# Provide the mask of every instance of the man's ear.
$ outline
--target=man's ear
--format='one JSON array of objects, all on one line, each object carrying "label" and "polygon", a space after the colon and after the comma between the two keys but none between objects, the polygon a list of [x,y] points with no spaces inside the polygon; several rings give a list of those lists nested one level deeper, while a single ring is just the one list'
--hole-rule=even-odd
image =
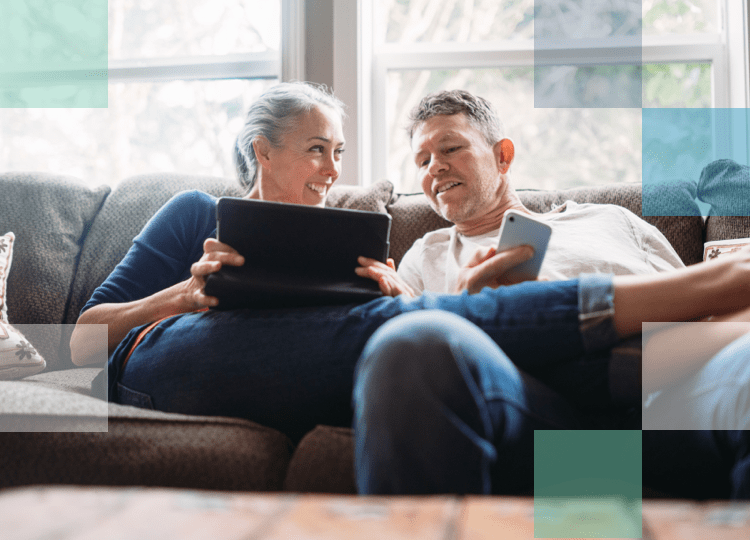
[{"label": "man's ear", "polygon": [[259,164],[260,165],[265,168],[270,169],[270,155],[271,146],[268,140],[263,135],[258,135],[253,139],[252,145]]},{"label": "man's ear", "polygon": [[514,159],[514,147],[513,143],[510,139],[504,138],[496,143],[493,149],[500,172],[504,174],[508,172],[508,170]]}]

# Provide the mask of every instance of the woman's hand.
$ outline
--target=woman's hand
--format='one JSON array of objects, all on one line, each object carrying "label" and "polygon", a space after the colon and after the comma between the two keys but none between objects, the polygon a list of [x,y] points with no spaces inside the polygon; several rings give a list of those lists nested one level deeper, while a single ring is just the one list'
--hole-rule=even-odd
[{"label": "woman's hand", "polygon": [[207,276],[218,271],[223,265],[240,266],[244,265],[244,258],[230,246],[212,238],[207,238],[203,244],[204,252],[203,257],[191,265],[191,277],[183,283],[183,295],[187,312],[206,307],[216,307],[220,301],[215,297],[206,295],[204,291]]},{"label": "woman's hand", "polygon": [[505,274],[510,269],[533,257],[533,249],[529,246],[519,246],[497,253],[494,247],[479,249],[463,268],[459,270],[455,293],[460,293],[465,290],[472,294],[478,293],[485,287],[497,288],[502,285],[510,285],[520,282],[509,279]]},{"label": "woman's hand", "polygon": [[394,260],[388,257],[386,265],[377,260],[359,256],[358,261],[362,266],[355,269],[357,275],[372,279],[378,282],[381,292],[385,295],[394,297],[403,294],[410,298],[417,296],[413,289],[401,279],[396,272]]}]

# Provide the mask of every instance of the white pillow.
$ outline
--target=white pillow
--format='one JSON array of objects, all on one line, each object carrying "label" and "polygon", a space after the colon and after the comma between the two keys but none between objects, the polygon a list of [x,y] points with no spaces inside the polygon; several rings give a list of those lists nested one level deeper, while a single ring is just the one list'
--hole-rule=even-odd
[{"label": "white pillow", "polygon": [[0,322],[8,322],[6,302],[7,280],[12,261],[13,246],[15,239],[14,233],[10,232],[0,237]]},{"label": "white pillow", "polygon": [[47,366],[45,361],[23,335],[8,322],[6,301],[7,295],[7,280],[11,265],[15,237],[13,233],[7,233],[0,237],[0,380],[14,379],[32,375],[41,371]]}]

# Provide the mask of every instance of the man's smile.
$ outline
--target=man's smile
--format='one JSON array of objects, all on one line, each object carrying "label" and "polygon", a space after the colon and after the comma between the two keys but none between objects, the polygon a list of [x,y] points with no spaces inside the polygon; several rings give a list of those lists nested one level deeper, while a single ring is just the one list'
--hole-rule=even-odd
[{"label": "man's smile", "polygon": [[461,185],[461,183],[457,182],[448,182],[438,186],[435,191],[438,195],[443,193],[459,185]]}]

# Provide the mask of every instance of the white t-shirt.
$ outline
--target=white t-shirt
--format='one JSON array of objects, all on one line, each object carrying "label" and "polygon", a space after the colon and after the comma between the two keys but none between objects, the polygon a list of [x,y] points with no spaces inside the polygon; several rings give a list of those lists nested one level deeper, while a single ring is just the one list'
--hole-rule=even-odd
[{"label": "white t-shirt", "polygon": [[[573,201],[568,201],[550,212],[535,216],[552,226],[552,233],[539,277],[555,280],[574,279],[581,273],[648,274],[684,267],[684,263],[660,231],[621,206],[605,204],[579,204]],[[453,293],[459,269],[465,265],[480,247],[496,246],[499,239],[499,229],[477,236],[463,236],[454,226],[430,232],[416,242],[405,255],[398,268],[398,275],[418,293],[425,291]]]}]

